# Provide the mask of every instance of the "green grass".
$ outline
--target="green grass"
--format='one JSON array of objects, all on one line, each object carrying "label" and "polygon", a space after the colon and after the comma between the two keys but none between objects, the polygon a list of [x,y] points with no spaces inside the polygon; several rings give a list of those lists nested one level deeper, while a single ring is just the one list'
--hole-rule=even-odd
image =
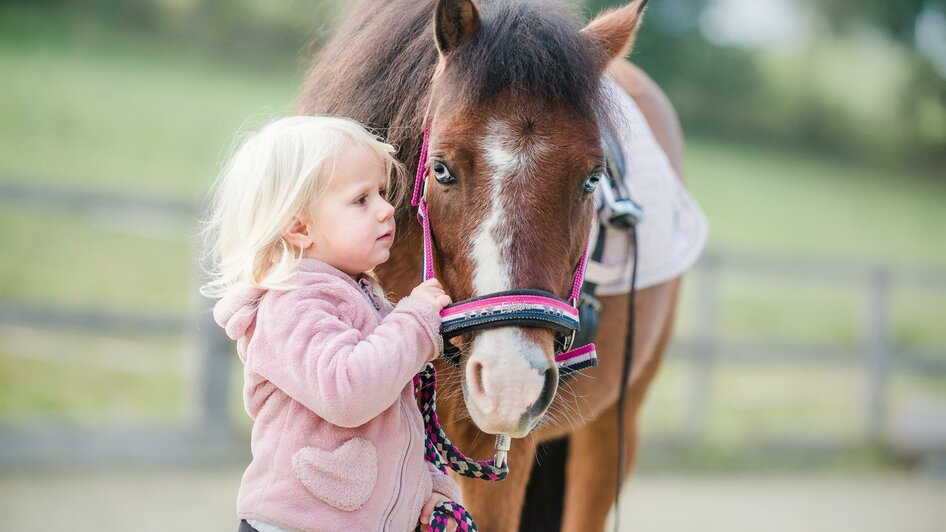
[{"label": "green grass", "polygon": [[[74,39],[57,32],[0,32],[0,179],[150,197],[200,199],[210,185],[236,131],[289,110],[300,80],[292,57],[265,68],[253,68],[192,51],[185,44],[164,42],[100,28]],[[718,250],[786,257],[863,260],[892,265],[896,272],[915,266],[946,269],[946,182],[934,175],[920,175],[907,164],[897,170],[851,164],[786,149],[689,139],[687,155],[688,184],[710,219],[710,245]],[[192,220],[166,222],[141,217],[111,216],[93,217],[6,205],[0,211],[0,298],[66,307],[194,312],[196,293]],[[80,334],[1,328],[0,333],[0,419],[21,421],[64,417],[95,421],[181,418],[189,365],[178,342],[147,338],[95,338]],[[789,367],[724,368],[712,378],[716,393],[709,429],[712,445],[729,446],[809,432],[844,438],[858,432],[858,372]],[[863,332],[863,287],[857,283],[787,280],[724,273],[720,281],[722,335],[732,339],[840,343],[857,347]],[[897,284],[893,301],[894,336],[899,342],[928,347],[946,347],[946,294]],[[688,374],[680,364],[673,361],[660,373],[643,418],[648,432],[670,433],[682,423]],[[942,397],[946,391],[928,379],[898,379],[892,392],[897,398],[926,394]],[[690,334],[697,319],[693,303],[699,277],[686,282],[678,331]],[[144,371],[129,370],[115,361],[116,344],[143,360]],[[43,342],[23,342],[31,334]],[[712,458],[724,463],[734,457]]]},{"label": "green grass", "polygon": [[788,149],[691,140],[687,149],[688,185],[705,209],[710,221],[710,243],[713,247],[782,256],[858,259],[901,265],[922,265],[946,267],[946,246],[938,244],[946,241],[946,181],[943,176],[918,174],[906,160],[900,169],[870,167],[811,156]]},{"label": "green grass", "polygon": [[290,110],[297,88],[292,61],[278,62],[272,67],[249,71],[191,50],[185,45],[132,37],[106,30],[91,39],[65,43],[42,41],[30,43],[0,39],[0,71],[4,72],[3,97],[0,101],[0,173],[4,178],[150,196],[195,197],[203,194],[214,177],[235,132],[248,122],[254,124]]}]

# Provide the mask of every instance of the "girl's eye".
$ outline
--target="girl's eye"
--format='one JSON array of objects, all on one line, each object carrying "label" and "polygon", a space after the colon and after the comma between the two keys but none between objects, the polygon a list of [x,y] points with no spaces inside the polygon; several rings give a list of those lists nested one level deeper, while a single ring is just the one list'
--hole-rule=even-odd
[{"label": "girl's eye", "polygon": [[599,183],[602,176],[602,170],[596,170],[587,177],[582,186],[584,192],[589,194],[594,193]]},{"label": "girl's eye", "polygon": [[443,185],[448,185],[456,182],[456,178],[452,176],[450,171],[445,164],[439,161],[434,161],[431,166],[431,170],[436,180]]},{"label": "girl's eye", "polygon": [[355,203],[359,205],[362,205],[366,203],[367,196],[363,195],[356,199]]}]

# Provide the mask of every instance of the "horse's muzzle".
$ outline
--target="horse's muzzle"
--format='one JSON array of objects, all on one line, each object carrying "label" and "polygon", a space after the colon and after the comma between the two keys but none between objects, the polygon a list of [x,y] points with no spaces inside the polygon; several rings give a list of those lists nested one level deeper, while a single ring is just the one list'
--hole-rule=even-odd
[{"label": "horse's muzzle", "polygon": [[525,436],[542,418],[554,398],[558,381],[558,369],[550,360],[551,346],[541,346],[517,327],[482,331],[475,337],[465,366],[463,391],[467,407],[473,421],[482,431],[492,434],[507,434],[516,438]]}]

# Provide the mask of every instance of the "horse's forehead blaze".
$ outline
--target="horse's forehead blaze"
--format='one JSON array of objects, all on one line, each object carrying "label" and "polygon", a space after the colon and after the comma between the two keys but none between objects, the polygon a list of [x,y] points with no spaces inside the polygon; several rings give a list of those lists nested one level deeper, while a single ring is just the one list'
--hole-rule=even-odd
[{"label": "horse's forehead blaze", "polygon": [[441,236],[453,242],[441,242],[457,251],[447,268],[453,271],[454,279],[477,295],[518,288],[541,288],[557,292],[566,284],[574,262],[572,239],[576,233],[570,230],[569,213],[573,213],[582,174],[596,157],[597,125],[593,117],[581,116],[560,106],[510,99],[475,109],[438,105],[435,117],[433,153],[438,152],[461,173],[467,193],[450,200],[465,202],[449,209],[459,215],[452,220],[456,233]]},{"label": "horse's forehead blaze", "polygon": [[[555,132],[538,124],[532,118],[514,117],[496,117],[487,121],[477,142],[479,164],[476,178],[482,186],[478,188],[484,196],[481,209],[483,216],[473,221],[474,225],[469,234],[469,261],[472,267],[472,286],[475,294],[479,295],[529,286],[553,289],[565,269],[556,267],[557,262],[568,262],[555,240],[562,238],[560,213],[573,198],[568,189],[572,183],[558,158],[575,159]],[[523,262],[525,257],[541,263],[541,267]]]},{"label": "horse's forehead blaze", "polygon": [[522,126],[517,127],[511,120],[497,118],[490,121],[480,144],[480,148],[485,162],[491,175],[490,180],[495,183],[504,179],[513,180],[526,178],[538,171],[542,160],[547,154],[549,147],[546,137],[537,133],[522,131]]}]

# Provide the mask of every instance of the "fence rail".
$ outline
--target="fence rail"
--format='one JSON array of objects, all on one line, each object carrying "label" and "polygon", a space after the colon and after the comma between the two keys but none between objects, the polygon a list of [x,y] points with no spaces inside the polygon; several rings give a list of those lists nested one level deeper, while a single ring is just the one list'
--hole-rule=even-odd
[{"label": "fence rail", "polygon": [[158,216],[176,218],[191,218],[199,212],[199,202],[185,200],[150,198],[139,196],[101,193],[82,189],[55,187],[41,187],[24,183],[26,179],[6,176],[0,180],[0,202],[14,204],[19,207],[34,209],[62,209],[79,214],[90,213],[110,215],[134,214],[138,215],[144,212]]}]

